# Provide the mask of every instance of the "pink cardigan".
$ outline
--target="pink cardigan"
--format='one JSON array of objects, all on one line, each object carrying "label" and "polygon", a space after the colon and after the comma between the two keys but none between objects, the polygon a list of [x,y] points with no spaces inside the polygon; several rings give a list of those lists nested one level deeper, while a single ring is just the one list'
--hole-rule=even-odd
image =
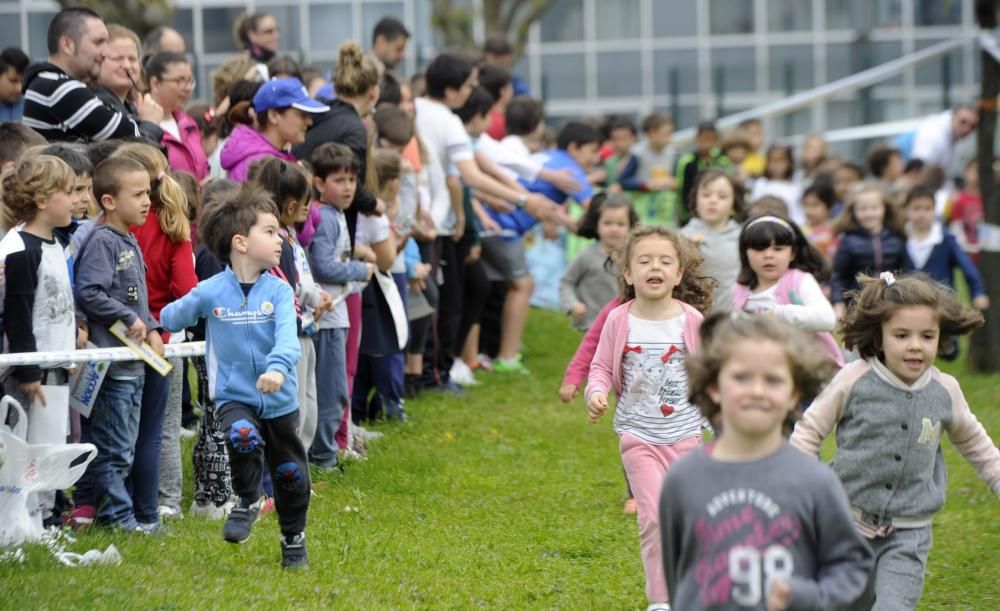
[{"label": "pink cardigan", "polygon": [[161,145],[166,149],[168,161],[171,169],[189,172],[199,181],[209,175],[209,166],[202,142],[202,135],[198,126],[194,119],[182,111],[176,111],[173,116],[177,123],[181,139],[179,140],[164,129]]},{"label": "pink cardigan", "polygon": [[[629,332],[629,310],[633,301],[629,301],[615,308],[609,313],[601,331],[600,338],[595,355],[590,367],[589,380],[585,395],[588,401],[593,392],[607,392],[612,388],[616,396],[621,396],[622,372],[622,357]],[[683,340],[690,355],[696,353],[700,347],[700,327],[704,317],[700,311],[682,301],[678,301],[686,317],[683,332]]]},{"label": "pink cardigan", "polygon": [[588,377],[590,366],[598,345],[603,327],[610,312],[621,304],[621,297],[615,297],[601,310],[588,329],[572,359],[568,365],[562,382],[562,386],[569,385],[580,386]]}]

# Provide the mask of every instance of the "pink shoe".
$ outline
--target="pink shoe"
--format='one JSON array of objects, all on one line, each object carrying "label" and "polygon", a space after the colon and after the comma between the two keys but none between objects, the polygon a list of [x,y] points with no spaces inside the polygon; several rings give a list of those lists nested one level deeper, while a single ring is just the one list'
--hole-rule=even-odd
[{"label": "pink shoe", "polygon": [[274,513],[275,510],[274,497],[266,497],[264,502],[259,512],[259,515],[265,515],[269,514]]},{"label": "pink shoe", "polygon": [[82,529],[93,525],[96,518],[96,507],[92,505],[80,505],[74,507],[69,514],[68,518],[66,519],[65,524],[75,529]]},{"label": "pink shoe", "polygon": [[628,515],[632,515],[637,513],[637,502],[634,497],[630,497],[625,503],[623,509],[623,513]]}]

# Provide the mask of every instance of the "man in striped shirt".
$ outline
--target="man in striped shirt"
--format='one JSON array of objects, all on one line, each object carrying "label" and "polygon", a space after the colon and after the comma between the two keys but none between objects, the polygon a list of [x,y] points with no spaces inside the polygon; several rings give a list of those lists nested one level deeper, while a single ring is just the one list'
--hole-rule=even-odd
[{"label": "man in striped shirt", "polygon": [[49,141],[99,141],[113,138],[134,137],[140,135],[136,122],[127,116],[103,104],[81,79],[89,77],[97,79],[107,49],[108,31],[100,16],[89,9],[77,7],[62,10],[51,21],[47,35],[48,61],[30,65],[25,74],[25,98],[23,123],[37,131]]}]

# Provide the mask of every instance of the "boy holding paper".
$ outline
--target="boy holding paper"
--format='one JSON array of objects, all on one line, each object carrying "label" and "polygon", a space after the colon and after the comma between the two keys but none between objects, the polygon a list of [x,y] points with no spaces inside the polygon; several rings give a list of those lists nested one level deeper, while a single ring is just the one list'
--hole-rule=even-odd
[{"label": "boy holding paper", "polygon": [[[99,164],[94,172],[94,195],[104,213],[103,219],[84,240],[76,256],[75,302],[89,325],[91,341],[98,347],[120,347],[124,343],[109,330],[118,321],[125,325],[127,337],[137,343],[148,342],[152,351],[162,356],[164,351],[157,324],[149,310],[143,256],[130,226],[144,224],[150,209],[150,179],[147,171],[139,162],[125,158],[111,158]],[[112,363],[99,391],[90,416],[82,420],[82,441],[94,444],[99,453],[76,486],[73,522],[79,526],[96,517],[98,523],[131,531],[154,533],[160,523],[142,525],[134,517],[132,500],[125,483],[132,466],[137,435],[144,378],[143,360]]]}]

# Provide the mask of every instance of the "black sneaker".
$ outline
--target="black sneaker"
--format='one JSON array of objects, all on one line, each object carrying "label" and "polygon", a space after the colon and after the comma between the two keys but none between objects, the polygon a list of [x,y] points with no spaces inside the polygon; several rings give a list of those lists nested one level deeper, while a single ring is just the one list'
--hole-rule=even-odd
[{"label": "black sneaker", "polygon": [[264,497],[262,496],[252,503],[248,503],[242,499],[231,509],[222,529],[222,535],[225,541],[239,544],[243,543],[249,539],[252,527],[256,521],[260,510],[263,505]]},{"label": "black sneaker", "polygon": [[306,548],[304,531],[294,535],[283,536],[281,540],[282,560],[282,567],[289,569],[299,569],[308,567],[308,554]]}]

